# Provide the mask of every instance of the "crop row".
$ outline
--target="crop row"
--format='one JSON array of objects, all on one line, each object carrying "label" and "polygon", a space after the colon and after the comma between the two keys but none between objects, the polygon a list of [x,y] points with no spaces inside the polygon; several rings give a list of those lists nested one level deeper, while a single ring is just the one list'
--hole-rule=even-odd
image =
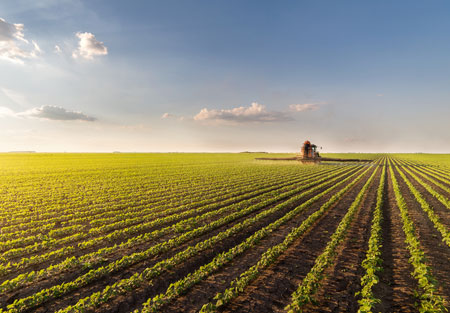
[{"label": "crop row", "polygon": [[[421,185],[434,197],[438,200],[446,207],[450,210],[450,201],[448,198],[441,194],[435,191],[432,187],[417,176],[409,171],[410,175]],[[425,178],[435,185],[446,191],[450,194],[450,188],[449,188],[433,179],[428,176]],[[422,174],[420,175],[423,177],[426,175]]]},{"label": "crop row", "polygon": [[384,200],[384,190],[386,183],[386,161],[385,159],[383,166],[382,172],[379,185],[377,191],[376,205],[373,214],[371,228],[371,232],[368,245],[368,249],[366,253],[366,257],[362,263],[362,267],[365,269],[365,273],[361,278],[361,290],[355,295],[359,295],[362,297],[358,301],[359,306],[358,313],[369,313],[373,312],[374,306],[381,301],[374,294],[373,288],[379,281],[377,274],[383,269],[382,266],[383,261],[381,257],[381,248],[383,239],[382,237],[383,215],[382,208]]},{"label": "crop row", "polygon": [[245,287],[247,286],[259,276],[261,272],[276,261],[295,241],[298,238],[310,229],[318,219],[322,216],[336,203],[341,200],[345,193],[353,187],[371,168],[368,168],[355,178],[342,189],[331,196],[331,198],[316,211],[310,215],[303,221],[299,227],[293,228],[281,243],[270,248],[265,252],[262,255],[257,263],[244,272],[230,284],[230,285],[224,292],[216,294],[213,301],[203,305],[201,312],[214,312],[231,301],[244,291]]},{"label": "crop row", "polygon": [[337,253],[336,250],[338,246],[344,239],[348,229],[366,194],[379,168],[375,168],[369,179],[366,182],[350,206],[346,214],[340,222],[338,226],[324,250],[316,259],[312,268],[299,285],[296,291],[292,295],[292,301],[285,309],[289,312],[301,312],[304,305],[313,302],[313,297],[320,285],[320,282],[323,278],[323,273],[333,262]]},{"label": "crop row", "polygon": [[[308,177],[308,175],[298,178],[288,182],[281,182],[269,184],[265,189],[261,189],[261,186],[255,185],[257,186],[252,185],[247,188],[239,188],[239,196],[231,198],[220,202],[218,198],[214,199],[214,198],[207,201],[192,201],[192,198],[190,204],[182,206],[178,206],[174,208],[162,209],[168,205],[164,204],[160,207],[153,207],[146,209],[141,208],[139,214],[143,219],[146,215],[147,219],[159,218],[171,213],[179,212],[184,210],[198,208],[199,205],[211,204],[211,209],[224,205],[235,202],[235,201],[251,197],[267,190],[270,188],[274,189],[301,181],[304,177]],[[33,247],[33,245],[22,249],[16,249],[13,254],[1,255],[5,258],[15,257],[21,254],[29,253],[33,251],[37,251],[41,247],[38,245]],[[47,241],[41,245],[48,247],[57,245],[58,241],[47,235],[37,235],[45,241]],[[101,226],[91,228],[89,235],[97,233],[103,233],[108,231]],[[15,241],[7,241],[2,243],[6,247],[14,244],[20,244]],[[134,222],[138,224],[138,220],[129,220],[121,222],[130,225]],[[21,242],[27,242],[28,238],[24,237]],[[95,225],[97,220],[90,220],[91,223]],[[109,221],[103,221],[101,222],[107,224]],[[121,216],[125,213],[117,214]]]},{"label": "crop row", "polygon": [[[98,182],[90,181],[91,177],[78,178],[78,184],[71,181],[66,185],[57,186],[55,179],[43,180],[41,184],[34,187],[24,193],[22,192],[16,195],[10,190],[6,193],[10,198],[4,200],[5,205],[18,204],[13,211],[5,207],[5,210],[0,210],[0,223],[7,215],[18,220],[23,219],[23,223],[32,222],[38,213],[40,219],[47,218],[43,210],[47,210],[57,217],[61,214],[61,210],[76,213],[82,210],[83,205],[94,209],[97,205],[101,207],[109,207],[113,204],[117,204],[124,200],[127,205],[138,204],[142,202],[151,203],[158,199],[158,194],[165,195],[161,200],[169,201],[174,198],[182,198],[189,193],[192,186],[200,185],[205,193],[217,187],[217,183],[226,187],[235,185],[242,181],[264,181],[264,178],[275,177],[284,177],[280,174],[272,173],[260,169],[250,172],[244,170],[232,171],[225,176],[221,174],[221,180],[217,182],[217,176],[208,174],[205,178],[205,171],[196,174],[192,169],[177,179],[182,179],[182,183],[176,180],[171,180],[164,176],[157,175],[154,180],[144,174],[134,178],[129,171],[125,171],[122,176],[107,178],[112,175],[105,173],[97,178]],[[45,195],[48,189],[52,194],[44,198],[52,200],[37,206],[36,201]],[[27,194],[32,195],[34,204],[29,208],[23,201]],[[129,194],[123,191],[133,191],[134,198],[130,199]],[[61,189],[67,189],[66,194],[60,194]],[[125,178],[127,182],[125,185],[121,183]],[[112,191],[105,186],[114,187]],[[69,194],[76,198],[68,198]],[[65,199],[63,203],[59,201]],[[8,225],[3,223],[4,227]]]},{"label": "crop row", "polygon": [[[190,212],[193,212],[198,205],[212,203],[212,209],[221,205],[230,203],[254,196],[269,189],[273,189],[303,180],[297,179],[288,183],[271,184],[268,188],[261,190],[259,185],[244,186],[240,186],[237,198],[230,194],[231,199],[220,201],[216,197],[210,200],[194,201],[190,204],[186,206],[180,206],[163,210],[157,207],[153,207],[146,209],[140,208],[140,210],[135,218],[126,218],[127,210],[122,210],[120,214],[116,214],[115,219],[121,218],[122,221],[111,224],[111,220],[99,219],[90,220],[88,224],[95,225],[100,224],[90,229],[84,236],[86,238],[96,234],[101,234],[112,230],[150,220],[160,218],[168,214],[179,212],[191,208]],[[84,225],[68,226],[69,231],[63,231],[68,228],[54,230],[54,235],[51,232],[46,235],[38,235],[0,242],[0,251],[4,251],[8,249],[16,248],[13,253],[5,253],[0,257],[7,258],[15,257],[35,251],[42,251],[43,247],[47,248],[58,245],[62,239],[58,239],[58,234],[66,234],[71,235],[74,233],[81,232],[88,228]],[[20,247],[30,242],[34,244],[20,249],[16,247]],[[41,243],[35,243],[33,242],[41,240]],[[162,207],[166,207],[165,203]],[[86,219],[90,219],[87,215]]]},{"label": "crop row", "polygon": [[[148,223],[150,225],[143,224],[133,228],[126,228],[111,234],[112,236],[103,237],[103,239],[116,238],[124,239],[138,230],[147,231],[143,234],[108,248],[104,248],[99,250],[77,258],[68,258],[59,264],[52,267],[52,273],[60,269],[68,269],[67,264],[75,265],[73,264],[81,265],[85,268],[91,267],[102,261],[103,257],[107,254],[109,254],[153,240],[171,232],[180,233],[197,224],[203,220],[210,219],[213,217],[232,212],[251,205],[258,201],[262,201],[265,199],[279,199],[279,194],[287,190],[292,189],[292,185],[280,189],[272,190],[271,188],[262,191],[267,192],[253,199],[237,202],[214,211],[202,215],[201,212],[207,209],[216,208],[215,205],[205,207],[201,209],[194,209],[198,215],[194,217],[183,220],[182,219],[186,214],[182,213],[173,215],[166,218],[160,218]],[[14,264],[7,263],[2,269],[4,273],[8,272],[16,268],[21,268],[31,264],[36,264],[48,260],[49,257],[55,257],[55,253],[50,253],[25,259],[18,263]],[[316,176],[311,178],[305,177],[301,182],[306,186],[301,186],[297,191],[326,180],[345,171],[345,169],[329,173],[326,177]],[[29,281],[32,276],[48,276],[48,271],[26,273],[9,282],[4,282],[2,286],[16,286],[18,281]],[[155,226],[162,225],[172,220],[182,220],[177,223],[159,230],[148,232],[147,230]],[[65,246],[62,251],[58,250],[58,257],[69,255],[76,249],[71,246]],[[92,247],[95,243],[100,242],[97,238],[90,241],[85,241],[79,244],[77,248],[83,248]],[[287,196],[293,192],[285,194]]]},{"label": "crop row", "polygon": [[[95,179],[92,177],[84,177],[77,172],[73,179],[83,180],[78,184],[69,180],[70,183],[65,186],[54,179],[45,180],[40,184],[35,184],[26,190],[15,191],[9,190],[7,194],[8,198],[3,198],[10,207],[6,206],[5,209],[15,209],[15,213],[11,215],[11,210],[6,210],[0,211],[0,218],[14,219],[9,221],[10,226],[18,225],[16,223],[23,223],[32,222],[35,217],[33,213],[39,214],[39,217],[49,218],[55,215],[56,217],[63,206],[67,212],[76,212],[81,209],[86,205],[103,207],[112,203],[119,203],[125,200],[129,200],[127,194],[123,194],[123,190],[133,190],[137,197],[135,201],[153,201],[157,200],[159,195],[168,200],[170,196],[179,197],[184,195],[183,186],[196,185],[206,181],[202,175],[192,173],[192,177],[183,177],[177,180],[169,181],[163,187],[159,187],[161,182],[161,177],[156,181],[145,175],[135,176],[129,171],[125,171],[122,179],[113,178],[108,182],[108,175],[104,174]],[[46,212],[34,211],[30,212],[28,203],[33,207],[37,206],[46,209]],[[236,181],[223,180],[225,181],[236,183],[240,180],[245,180],[245,175],[240,178],[233,177]],[[151,190],[151,197],[148,199],[148,195],[147,190]],[[109,197],[105,198],[102,196],[105,192]],[[64,175],[66,181],[71,176]],[[136,186],[136,181],[140,182],[139,186]],[[174,190],[180,192],[173,195]],[[204,185],[205,189],[211,185]],[[37,198],[36,191],[40,191]],[[140,197],[140,191],[144,192]],[[49,188],[48,182],[52,183]],[[214,178],[208,178],[212,181]]]},{"label": "crop row", "polygon": [[[91,270],[87,273],[78,277],[74,281],[51,287],[26,298],[18,299],[6,308],[12,312],[18,312],[37,305],[51,298],[58,297],[68,292],[75,290],[108,274],[128,267],[153,255],[159,254],[183,243],[187,241],[195,238],[216,228],[226,224],[240,217],[247,215],[257,208],[253,206],[233,213],[213,222],[187,232],[179,236],[151,247],[144,251],[125,256],[121,259],[107,265]],[[222,239],[230,235],[229,230],[241,227],[241,229],[248,226],[249,222],[244,221],[250,221],[253,223],[272,212],[280,209],[288,203],[292,203],[329,183],[329,181],[312,188],[302,194],[292,198],[284,203],[276,206],[272,210],[267,210],[257,215],[258,219],[254,218],[247,219],[226,231],[214,237]],[[145,279],[147,270],[140,275],[134,275],[125,281],[134,281],[138,276]],[[193,253],[190,251],[195,251],[194,247],[189,247],[183,254]],[[114,285],[120,289],[120,286],[128,285],[122,281]],[[279,199],[266,200],[266,206]],[[196,247],[204,247],[205,243],[196,245]],[[211,244],[212,238],[205,241]],[[280,198],[287,197],[284,193]],[[165,264],[172,264],[166,260]],[[296,192],[291,192],[293,196]],[[339,176],[333,180],[339,179]],[[159,265],[163,264],[160,261]]]},{"label": "crop row", "polygon": [[417,280],[420,290],[421,291],[417,294],[419,302],[419,312],[441,312],[445,310],[445,304],[443,299],[437,292],[437,282],[431,273],[431,268],[426,263],[425,255],[420,246],[420,242],[416,236],[414,224],[410,219],[406,202],[402,194],[393,170],[393,166],[391,163],[389,170],[394,191],[396,202],[399,209],[403,225],[402,227],[406,237],[407,248],[410,254],[409,262],[411,263],[414,269],[412,275]]},{"label": "crop row", "polygon": [[[421,194],[408,179],[404,173],[396,166],[398,172],[408,187],[410,191],[414,196],[417,201],[421,206],[423,210],[428,216],[429,220],[433,223],[434,227],[441,233],[442,237],[442,241],[450,247],[450,232],[448,231],[446,226],[441,223],[439,218],[432,208]],[[405,171],[413,177],[420,183],[420,179],[411,172],[405,168]]]},{"label": "crop row", "polygon": [[[46,225],[59,223],[63,226],[89,222],[95,222],[96,219],[107,218],[115,218],[118,211],[129,210],[140,211],[143,207],[152,206],[150,207],[161,206],[191,204],[196,199],[202,202],[207,201],[209,197],[214,201],[219,195],[236,192],[236,190],[238,195],[242,187],[249,184],[256,187],[260,187],[267,183],[267,176],[258,174],[259,175],[253,175],[251,180],[247,177],[236,179],[231,186],[220,181],[215,181],[214,184],[208,184],[207,181],[201,181],[196,184],[191,180],[188,189],[184,184],[166,195],[158,196],[158,193],[151,189],[142,189],[138,190],[133,186],[122,188],[120,200],[112,195],[108,194],[108,198],[97,207],[92,203],[87,203],[83,206],[80,206],[81,201],[72,201],[78,205],[75,207],[64,205],[63,207],[55,205],[41,206],[35,208],[30,212],[28,209],[28,217],[24,220],[19,220],[20,224],[15,223],[9,226],[3,222],[2,232],[4,236],[10,232],[23,236],[27,234],[24,230],[28,232],[30,228],[35,230]],[[293,177],[298,177],[298,173],[293,173],[285,176],[273,177],[269,180],[272,184]],[[33,217],[31,213],[37,212],[38,216]],[[132,191],[133,197],[128,196],[130,191]],[[151,190],[151,196],[147,193]]]},{"label": "crop row", "polygon": [[[397,162],[401,164],[414,170],[415,172],[443,190],[448,193],[450,193],[450,188],[445,185],[450,185],[450,176],[449,178],[450,173],[427,166],[418,166],[417,164],[410,161],[400,160],[396,159]],[[443,184],[439,182],[445,183]]]},{"label": "crop row", "polygon": [[[242,230],[252,225],[266,217],[282,209],[295,203],[300,199],[314,192],[316,190],[309,190],[309,191],[301,195],[292,198],[287,201],[267,210],[265,210],[254,217],[246,220],[217,235],[198,244],[191,249],[189,248],[179,253],[172,258],[160,262],[154,266],[143,271],[141,275],[136,275],[128,279],[123,280],[112,286],[113,290],[119,293],[127,291],[127,286],[134,285],[139,281],[139,285],[144,284],[148,284],[151,282],[145,283],[148,280],[154,278],[164,270],[170,268],[179,264],[188,258],[193,256],[208,248],[212,248],[218,242],[237,233]],[[103,292],[95,294],[90,298],[95,304],[97,297],[101,297],[102,301],[106,301],[110,298],[106,291],[111,291],[106,288]],[[313,189],[321,189],[326,184],[323,184]],[[81,304],[81,308],[84,308],[85,304]],[[89,301],[87,298],[81,301]],[[79,307],[79,303],[75,308]]]},{"label": "crop row", "polygon": [[[212,247],[220,241],[244,229],[262,219],[282,209],[298,202],[299,199],[305,197],[305,195],[299,195],[290,199],[286,202],[269,209],[265,210],[254,217],[246,220],[221,233],[216,236],[196,245],[192,249],[188,249],[179,253],[172,258],[161,262],[148,269],[144,270],[141,275],[136,275],[130,279],[121,281],[111,287],[113,289],[106,289],[99,293],[95,294],[90,297],[80,300],[78,304],[65,310],[59,312],[79,312],[96,306],[109,300],[112,296],[107,293],[111,292],[119,294],[126,292],[143,284],[147,285],[152,284],[150,280],[160,275],[161,272],[175,266],[190,257],[194,256],[208,248]],[[236,256],[259,241],[273,227],[278,227],[306,207],[317,201],[319,199],[358,174],[358,172],[356,172],[311,198],[296,209],[293,210],[282,218],[257,232],[239,245],[217,256],[209,263],[203,266],[197,271],[189,275],[183,280],[171,284],[165,294],[149,299],[151,303],[158,303],[157,307],[170,300],[183,289],[197,282],[209,272],[213,271],[228,262]],[[311,194],[313,190],[309,190],[307,193]],[[86,305],[87,301],[91,305]]]},{"label": "crop row", "polygon": [[[142,313],[152,312],[156,311],[163,305],[168,303],[205,278],[222,267],[231,262],[234,258],[255,245],[268,234],[276,230],[282,225],[293,218],[305,209],[322,197],[336,188],[336,185],[305,202],[288,213],[283,217],[250,236],[244,242],[217,256],[209,263],[201,267],[196,271],[188,275],[184,278],[170,285],[166,292],[149,299],[143,305]],[[323,206],[325,210],[331,206],[340,197],[334,197]],[[357,182],[366,172],[365,171],[352,181]],[[304,232],[314,223],[304,224]],[[344,188],[344,192],[354,184],[350,183]],[[271,260],[274,258],[265,258],[263,254],[262,261]],[[225,303],[227,299],[216,299],[220,302]],[[204,307],[210,310],[215,307],[212,305]],[[239,278],[247,277],[246,273],[242,273]],[[242,290],[244,286],[240,285],[237,290]],[[344,194],[341,190],[338,194]]]}]

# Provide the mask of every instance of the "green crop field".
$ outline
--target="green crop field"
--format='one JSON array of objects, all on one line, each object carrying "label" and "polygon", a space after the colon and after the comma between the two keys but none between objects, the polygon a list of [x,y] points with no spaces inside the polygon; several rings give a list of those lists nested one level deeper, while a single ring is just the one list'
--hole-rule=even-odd
[{"label": "green crop field", "polygon": [[326,154],[327,157],[368,159],[373,161],[358,163],[323,162],[316,165],[303,165],[297,161],[272,161],[254,160],[269,155],[262,153],[209,154],[182,153],[128,154],[88,154],[2,153],[0,160],[0,312],[351,312],[443,312],[450,302],[450,156],[422,154]]}]

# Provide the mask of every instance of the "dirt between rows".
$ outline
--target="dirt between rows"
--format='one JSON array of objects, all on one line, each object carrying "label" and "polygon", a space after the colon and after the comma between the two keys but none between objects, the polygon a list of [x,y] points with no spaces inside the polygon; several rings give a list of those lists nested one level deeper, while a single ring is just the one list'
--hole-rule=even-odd
[{"label": "dirt between rows", "polygon": [[[282,210],[266,218],[242,232],[224,240],[217,246],[212,249],[208,249],[201,254],[192,258],[172,271],[167,273],[159,278],[152,281],[152,286],[135,290],[132,295],[125,295],[116,299],[106,306],[101,308],[96,312],[128,312],[133,309],[140,308],[145,301],[149,298],[165,292],[170,284],[184,277],[188,274],[193,272],[201,266],[210,262],[214,257],[220,253],[227,251],[231,248],[241,243],[255,232],[285,215],[289,211],[328,188],[328,185]],[[182,308],[181,311],[186,312],[187,308]],[[270,209],[273,205],[262,210]],[[201,301],[197,306],[203,304]],[[348,172],[345,177],[351,174]],[[187,244],[186,246],[193,244]],[[224,229],[219,230],[223,231]]]},{"label": "dirt between rows", "polygon": [[[370,174],[369,172],[335,205],[329,210],[273,264],[245,289],[243,293],[220,311],[225,312],[281,312],[291,300],[291,294],[309,271]],[[364,272],[360,264],[365,257],[381,171],[379,170],[351,224],[345,239],[339,248],[334,266],[326,270],[325,277],[316,296],[317,304],[306,306],[304,312],[357,312],[358,304],[354,293],[360,289],[360,280]],[[383,208],[383,240],[382,247],[383,271],[378,273],[380,281],[374,288],[375,296],[381,300],[373,312],[416,312],[414,291],[418,289],[417,282],[411,275],[413,268],[408,261],[410,255],[407,249],[399,209],[396,202],[390,173],[387,169]],[[293,227],[298,226],[332,196],[326,195],[253,247],[173,301],[162,308],[163,312],[195,312],[214,297],[216,293],[224,291],[234,279],[258,261],[260,257],[268,248],[280,243]],[[227,250],[242,242],[255,232],[281,217],[295,207],[329,187],[327,186],[287,208],[271,215],[241,232],[224,240],[211,249],[205,251],[157,277],[150,286],[141,287],[117,298],[94,312],[127,312],[140,308],[148,298],[165,292],[169,285],[209,262],[218,254]],[[450,306],[450,249],[442,240],[441,236],[413,196],[395,167],[395,174],[420,241],[433,275],[439,283],[439,292]],[[80,299],[102,290],[107,286],[155,264],[242,221],[276,205],[274,204],[216,229],[167,252],[134,265],[118,273],[114,273],[62,297],[48,302],[27,312],[52,312],[76,303]],[[0,306],[4,307],[9,303],[54,285],[73,280],[87,271],[73,270],[30,285],[14,292],[0,295]],[[450,215],[447,208],[408,174],[404,171],[407,177],[441,218],[441,222],[449,228],[450,224]],[[156,243],[152,241],[134,248],[109,255],[107,262],[115,261],[124,255],[144,250]],[[448,197],[447,193],[421,175],[416,174],[438,192]],[[408,168],[427,175],[421,168],[402,164],[399,169]],[[159,240],[167,240],[167,236]]]},{"label": "dirt between rows", "polygon": [[[19,274],[31,271],[37,271],[44,269],[53,264],[57,264],[69,257],[80,257],[106,247],[111,247],[122,242],[126,239],[157,230],[173,225],[182,220],[181,218],[180,218],[173,221],[164,223],[159,225],[126,237],[124,237],[114,241],[106,241],[86,249],[77,249],[73,252],[62,257],[55,257],[44,262],[23,268],[19,271],[8,274],[1,277],[0,283],[7,280],[15,277]],[[106,255],[106,257],[109,261],[113,261],[116,259],[110,259],[115,255],[119,257],[125,254],[131,253],[145,249],[145,244],[134,248],[122,249],[112,255]],[[251,201],[258,202],[255,198],[266,193],[262,192],[255,195],[246,197],[238,201],[225,205],[223,205],[218,208],[205,210],[202,214],[238,203],[242,201],[250,200]],[[172,236],[172,234],[159,239],[158,242],[163,241]],[[195,216],[195,211],[187,217],[185,219]],[[70,243],[72,246],[81,241],[75,241]],[[101,235],[104,236],[116,230],[113,230]],[[149,246],[153,245],[156,242],[152,241]],[[193,207],[189,209],[195,209],[196,207]],[[164,215],[169,217],[170,214]],[[46,253],[49,251],[45,251],[42,253]],[[14,262],[14,258],[10,261]],[[196,208],[200,208],[200,205]],[[51,249],[56,250],[57,248]],[[139,224],[136,223],[132,225]],[[21,258],[16,258],[17,260]]]},{"label": "dirt between rows", "polygon": [[[36,281],[29,285],[21,288],[20,290],[16,290],[0,295],[0,303],[8,304],[14,301],[14,299],[25,297],[34,293],[38,290],[49,287],[62,282],[68,282],[83,274],[87,273],[87,270],[83,270],[80,268],[76,268],[63,272],[53,276]],[[106,255],[104,262],[92,268],[97,268],[103,265],[107,262],[112,262],[127,254],[131,254],[135,252],[143,251],[156,244],[172,238],[175,234],[169,234],[162,237],[134,247],[126,249],[122,249],[112,254]],[[98,251],[93,247],[81,251],[77,251],[74,255],[78,257],[87,253]],[[171,223],[167,223],[153,228],[149,231],[153,231],[176,223],[178,220]],[[52,260],[44,263],[44,266],[35,266],[33,270],[37,267],[40,268],[45,268],[55,263],[53,259]],[[123,240],[119,240],[114,243],[118,244]]]},{"label": "dirt between rows", "polygon": [[[182,200],[190,192],[185,192],[184,194],[180,193],[175,196],[176,197],[170,195],[173,194],[173,190],[168,189],[161,191],[163,194],[154,199],[145,199],[148,201],[143,204],[138,204],[130,205],[124,202],[121,207],[116,207],[107,212],[112,212],[116,211],[118,212],[123,209],[132,207],[134,208],[144,205],[148,206],[161,201],[172,201],[177,199]],[[94,207],[97,208],[105,207],[111,204],[116,206],[118,203],[126,201],[128,197],[123,196],[113,200],[109,199],[101,203],[92,204],[92,201],[88,203],[82,207],[76,207],[81,211],[90,209],[89,204]],[[52,217],[58,217],[61,219],[55,224],[55,229],[63,227],[64,223],[70,219],[63,215],[59,215],[59,217],[57,213]],[[23,222],[11,223],[3,222],[3,219],[0,223],[0,227],[9,227],[19,225]],[[32,212],[39,220],[39,208],[33,207],[30,212]],[[209,186],[201,193],[206,193],[210,191],[216,190]],[[37,228],[36,232],[31,233],[28,235],[34,235],[43,233]],[[64,199],[69,203],[73,200],[65,197]],[[185,183],[187,187],[190,185],[192,180],[189,180],[189,182]],[[97,213],[90,216],[93,217],[98,215],[102,213]],[[238,179],[237,183],[241,182]],[[222,188],[225,189],[226,185]],[[48,205],[52,201],[49,201]],[[45,205],[41,203],[40,205]]]},{"label": "dirt between rows", "polygon": [[280,312],[284,311],[284,307],[290,303],[291,299],[291,295],[296,289],[298,285],[310,270],[314,264],[315,260],[321,253],[351,204],[369,176],[369,173],[351,188],[337,204],[336,206],[314,224],[307,233],[295,241],[292,245],[284,254],[280,256],[276,262],[262,272],[260,276],[247,287],[244,292],[221,310],[221,312]]},{"label": "dirt between rows", "polygon": [[[261,240],[258,245],[250,249],[243,254],[233,259],[231,263],[226,265],[225,267],[209,276],[209,277],[192,288],[184,295],[178,298],[172,303],[162,308],[161,311],[166,312],[196,312],[206,303],[212,300],[216,293],[224,291],[234,279],[253,265],[257,263],[263,253],[268,249],[282,242],[292,229],[299,226],[309,215],[316,211],[331,198],[331,196],[346,186],[340,186],[335,190],[328,194],[322,197],[316,202],[304,210],[291,220],[272,233],[267,237]],[[325,213],[324,220],[332,209]]]},{"label": "dirt between rows", "polygon": [[[407,167],[415,169],[428,177],[428,176],[432,179],[436,180],[450,188],[450,184],[448,183],[449,179],[450,173],[445,174],[445,173],[442,169],[431,167],[423,166],[419,166],[409,165],[409,163]],[[432,174],[437,176],[439,178],[433,177],[427,173],[427,169],[428,171],[429,169]]]},{"label": "dirt between rows", "polygon": [[[49,265],[58,263],[71,256],[79,257],[105,247],[112,246],[115,244],[119,244],[129,237],[124,237],[113,242],[106,241],[96,245],[87,249],[76,249],[74,252],[62,257],[55,257],[48,261],[33,265],[24,267],[20,270],[6,275],[1,276],[0,283],[16,276],[21,273],[25,273],[29,271],[39,271],[40,269],[47,268]],[[174,224],[181,220],[179,219],[174,221],[162,224],[145,231],[137,233],[131,236],[137,236],[147,232],[153,231]],[[12,262],[19,261],[22,257],[31,256],[31,255],[36,256],[50,251],[43,251],[40,253],[35,253],[29,254],[15,258],[12,258],[8,261]],[[265,193],[261,192],[255,195],[246,197],[239,201],[242,201],[252,199]],[[272,184],[268,184],[263,188],[270,187],[276,187],[284,183],[279,182]],[[301,177],[299,176],[294,176],[290,178],[297,182]],[[193,209],[202,207],[202,205],[190,207],[190,209]],[[219,208],[237,203],[237,201],[230,204],[220,206]],[[69,244],[74,245],[81,241],[74,241]],[[116,230],[112,230],[101,235],[106,235]],[[230,200],[230,197],[220,200],[222,201]],[[51,249],[55,250],[63,246],[62,245],[57,247]],[[214,210],[218,208],[205,211],[205,213]],[[194,212],[188,217],[195,216]],[[317,172],[313,177],[319,175]],[[244,195],[244,191],[242,193],[238,195]],[[162,210],[157,210],[154,212],[159,212]],[[171,215],[169,213],[165,216]],[[139,223],[135,223],[134,225]]]},{"label": "dirt between rows", "polygon": [[349,229],[344,240],[337,250],[337,256],[332,267],[325,271],[324,276],[326,277],[323,282],[315,297],[317,304],[312,304],[305,307],[305,312],[358,312],[358,299],[354,296],[361,288],[360,284],[361,278],[365,273],[365,269],[360,265],[366,256],[370,234],[373,212],[376,206],[377,192],[381,177],[382,168],[379,168],[354,218],[349,227]]},{"label": "dirt between rows", "polygon": [[[414,186],[421,194],[426,200],[428,204],[432,207],[434,211],[439,217],[441,223],[445,225],[450,230],[450,211],[448,207],[447,207],[429,192],[421,185],[409,174],[405,171],[403,171],[407,177],[409,181],[411,181]],[[430,186],[434,190],[440,194],[448,199],[450,197],[449,193],[437,186],[433,183],[422,176],[418,175],[413,170],[409,168],[412,172]],[[445,184],[441,180],[440,183]],[[427,175],[426,172],[422,174]]]},{"label": "dirt between rows", "polygon": [[410,255],[405,243],[405,235],[402,228],[402,221],[400,215],[400,211],[397,205],[393,188],[391,175],[387,169],[387,178],[385,192],[385,200],[383,206],[383,231],[382,236],[383,240],[381,250],[381,255],[383,270],[378,274],[380,282],[374,286],[374,293],[376,298],[381,299],[381,303],[376,305],[374,312],[417,312],[415,305],[414,291],[417,287],[417,283],[410,274],[414,271],[412,265],[408,262]]},{"label": "dirt between rows", "polygon": [[[123,308],[129,306],[128,301],[140,303],[147,299],[150,293],[152,295],[165,291],[170,283],[183,277],[194,269],[210,261],[214,256],[223,251],[227,250],[253,233],[278,218],[291,208],[288,208],[268,217],[245,231],[225,240],[222,244],[191,259],[180,266],[173,272],[164,273],[158,278],[154,280],[152,286],[141,290],[135,290],[132,296],[124,299],[119,299],[120,306],[118,310],[123,312]],[[105,287],[121,279],[130,277],[133,274],[153,265],[163,259],[171,257],[176,253],[188,247],[213,236],[229,227],[238,223],[244,219],[257,214],[259,212],[255,212],[250,215],[246,216],[186,243],[177,248],[153,258],[148,259],[132,266],[118,273],[115,273],[96,281],[85,287],[64,296],[58,299],[52,300],[35,309],[30,310],[30,312],[48,312],[57,310],[76,303],[80,299],[90,295],[94,292],[100,291]],[[10,298],[10,302],[13,298],[18,298],[35,293],[43,288],[75,279],[81,274],[78,272],[58,277],[54,277],[50,280],[34,284]],[[101,308],[109,312],[113,311],[114,307],[105,306]]]},{"label": "dirt between rows", "polygon": [[[111,242],[105,241],[88,249],[81,249],[83,250],[76,249],[72,254],[66,255],[62,257],[58,257],[52,258],[51,262],[46,262],[22,268],[22,271],[27,270],[32,270],[37,271],[50,265],[49,263],[55,264],[59,261],[63,261],[67,257],[73,256],[78,257],[83,255],[97,250],[111,245]],[[52,247],[51,250],[47,249],[42,249],[37,252],[29,253],[21,255],[17,257],[11,257],[8,261],[13,263],[18,262],[25,257],[36,256],[47,253],[50,251],[60,249],[66,245],[57,245],[59,246]],[[13,273],[8,275],[2,276],[0,281],[5,281],[18,274],[19,273]],[[155,209],[151,214],[161,212],[167,209],[167,207]],[[85,241],[85,239],[73,241],[69,245],[75,246],[79,243]],[[297,180],[301,178],[300,176],[294,176],[289,179]],[[109,234],[116,230],[115,229],[100,235],[103,236]],[[90,225],[88,221],[81,223],[90,228]],[[277,183],[273,184],[274,188],[277,184],[279,185],[283,183],[280,181]],[[115,243],[119,243],[128,237],[116,241]],[[161,228],[164,226],[170,225],[171,223],[166,224],[158,226]],[[171,207],[176,207],[178,204],[171,204]],[[142,232],[132,235],[133,237],[141,234]],[[131,224],[127,227],[135,225],[140,223],[136,222],[138,223]],[[194,208],[204,206],[202,205],[191,207]],[[227,198],[220,201],[228,200],[230,198]],[[153,228],[149,231],[154,230],[159,228]],[[247,197],[243,200],[251,198],[252,197]],[[58,227],[62,227],[61,223]],[[116,209],[117,212],[121,209]],[[193,212],[192,216],[196,215]],[[238,194],[243,195],[244,193]],[[137,210],[132,210],[135,212]]]},{"label": "dirt between rows", "polygon": [[433,177],[423,169],[423,167],[417,168],[419,167],[414,166],[404,165],[400,165],[401,168],[406,168],[411,171],[423,181],[432,187],[435,191],[448,198],[450,197],[450,194],[446,191],[441,188],[431,181],[430,179],[434,180],[447,187],[450,188],[450,184],[448,182],[449,178],[443,178],[442,176],[435,173],[439,178]]},{"label": "dirt between rows", "polygon": [[[439,289],[438,293],[446,300],[447,304],[450,304],[450,248],[442,241],[442,237],[421,207],[419,203],[415,199],[413,195],[404,181],[400,176],[396,169],[396,176],[399,182],[399,186],[407,204],[409,215],[414,224],[417,236],[420,242],[421,247],[425,253],[427,259],[427,263],[431,268],[432,274],[439,284]],[[407,177],[417,189],[419,188],[418,183],[413,180],[411,176]]]}]

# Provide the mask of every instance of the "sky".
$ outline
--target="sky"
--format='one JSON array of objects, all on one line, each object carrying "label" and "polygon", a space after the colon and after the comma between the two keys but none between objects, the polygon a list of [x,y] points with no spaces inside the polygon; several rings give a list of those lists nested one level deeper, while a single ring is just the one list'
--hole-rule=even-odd
[{"label": "sky", "polygon": [[399,1],[332,1],[196,0],[124,1],[102,0],[1,0],[0,5],[0,151],[77,152],[233,152],[246,151],[297,152],[306,139],[324,148],[321,152],[423,152],[450,153],[450,1]]}]

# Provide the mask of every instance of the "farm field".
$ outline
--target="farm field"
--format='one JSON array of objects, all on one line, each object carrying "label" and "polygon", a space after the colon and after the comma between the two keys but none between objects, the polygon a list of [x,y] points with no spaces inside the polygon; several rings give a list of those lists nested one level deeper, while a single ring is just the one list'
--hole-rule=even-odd
[{"label": "farm field", "polygon": [[421,154],[330,154],[330,157],[371,159],[371,162],[355,163],[324,162],[318,165],[303,165],[296,161],[255,161],[254,157],[265,157],[263,153],[215,154],[168,153],[164,154],[5,154],[0,155],[0,312],[411,312],[443,312],[450,307],[450,155]]}]

